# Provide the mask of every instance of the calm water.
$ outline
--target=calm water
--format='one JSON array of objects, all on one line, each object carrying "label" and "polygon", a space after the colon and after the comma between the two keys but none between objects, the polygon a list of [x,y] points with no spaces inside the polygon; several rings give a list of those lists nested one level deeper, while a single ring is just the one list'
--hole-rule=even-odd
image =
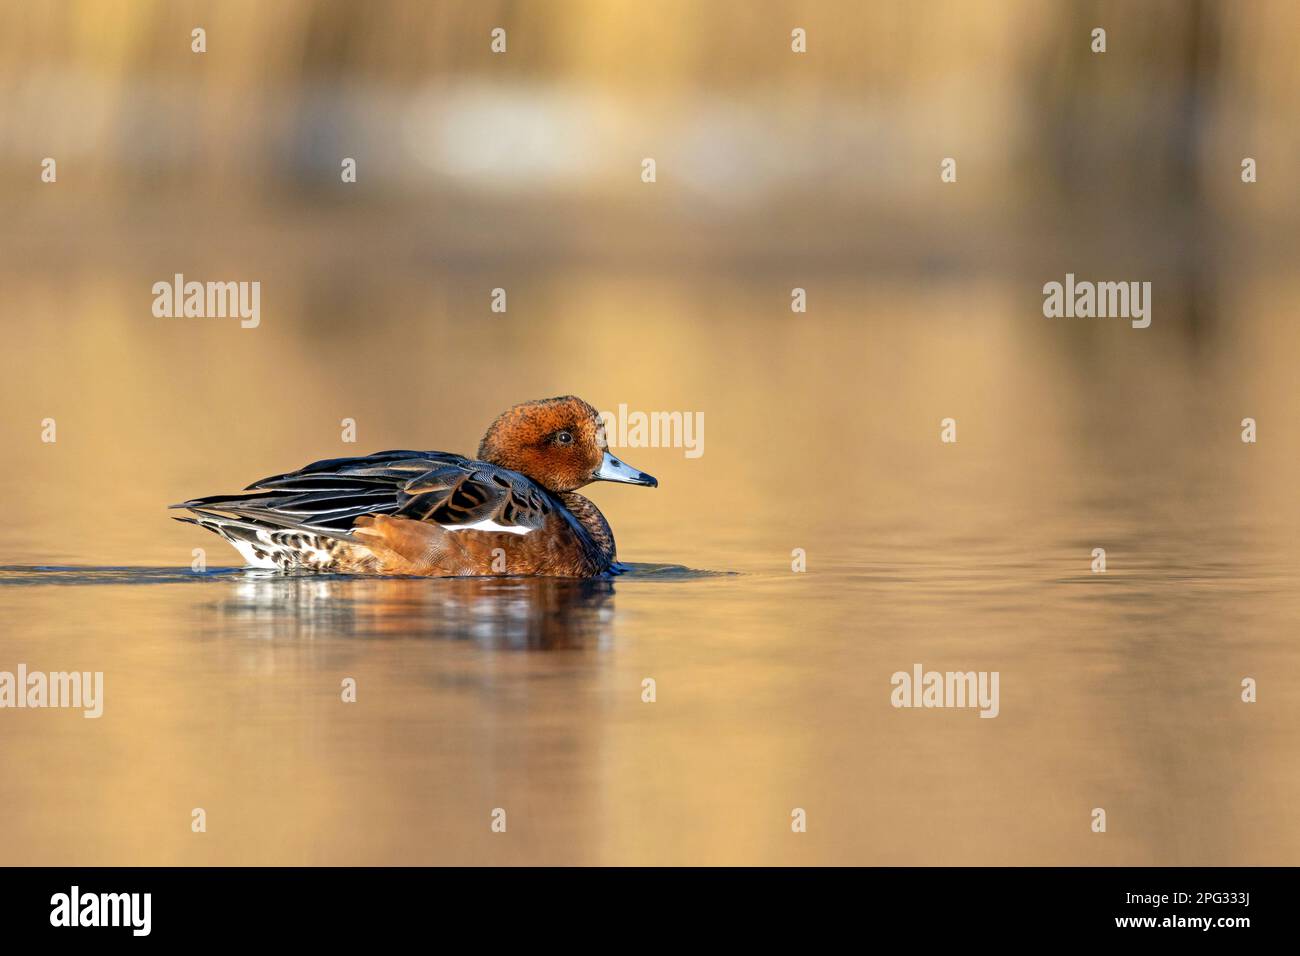
[{"label": "calm water", "polygon": [[[410,333],[410,348],[392,352],[329,311],[290,311],[256,331],[135,323],[118,284],[12,287],[51,318],[11,330],[26,376],[10,384],[0,487],[11,507],[0,536],[0,668],[104,671],[104,716],[52,710],[0,711],[0,856],[5,863],[115,864],[354,863],[879,863],[1211,864],[1296,863],[1300,836],[1288,816],[1300,795],[1300,698],[1296,395],[1293,281],[1246,274],[1222,285],[1215,314],[1193,322],[1168,279],[1151,329],[1044,320],[1034,279],[873,282],[822,277],[815,313],[791,318],[780,282],[578,276],[519,289],[546,318],[511,318],[506,377],[486,377],[478,359],[443,366],[437,388],[421,383],[439,340],[474,354],[457,305],[411,288],[385,320]],[[601,406],[705,412],[705,453],[695,460],[672,448],[625,449],[621,457],[661,478],[661,488],[595,487],[633,572],[611,581],[349,579],[188,570],[198,547],[213,568],[236,559],[216,537],[169,520],[164,505],[332,455],[394,447],[471,449],[491,414],[515,400],[569,390]],[[999,671],[1000,715],[890,707],[890,675],[919,663],[927,669]],[[257,390],[272,367],[302,398],[255,415],[235,396]],[[384,367],[384,382],[349,379],[354,362]],[[358,418],[358,446],[340,445],[338,421]],[[1256,417],[1261,441],[1243,445],[1239,421]],[[38,441],[44,416],[58,418],[58,443]],[[957,418],[958,443],[939,442],[941,418]],[[1259,703],[1241,703],[1240,682],[1258,680]],[[1107,809],[1108,832],[1090,832],[1092,808]],[[791,809],[807,811],[807,833],[790,832]],[[490,832],[492,809],[507,810],[507,833]],[[1107,573],[1090,572],[1095,547],[1107,549]],[[207,833],[191,833],[192,809],[206,810]],[[356,679],[357,703],[340,701],[343,679]],[[794,549],[806,552],[807,572],[791,571]],[[97,306],[61,310],[49,295]],[[656,681],[656,702],[641,701],[644,679]]]},{"label": "calm water", "polygon": [[[1293,863],[1297,839],[1281,811],[1297,797],[1294,623],[1300,608],[1293,557],[1262,529],[1222,524],[1199,508],[1197,529],[1163,525],[1136,502],[1119,500],[1120,513],[1158,526],[1125,531],[1100,503],[1047,528],[1027,505],[996,537],[973,522],[953,533],[937,510],[933,525],[812,534],[808,573],[792,574],[773,540],[767,560],[740,549],[729,554],[740,573],[711,573],[646,563],[614,581],[352,579],[146,568],[8,568],[0,572],[4,662],[105,671],[105,716],[26,710],[4,712],[1,842],[11,863],[975,863]],[[914,664],[1001,672],[1001,716],[983,721],[971,711],[897,711],[888,706],[889,674]],[[1089,572],[1090,545],[1102,526],[1112,565],[1104,576]],[[1261,703],[1238,702],[1240,676],[1260,679]],[[1109,833],[1088,832],[1092,807],[1108,809]],[[789,833],[791,808],[809,812],[808,833]],[[508,834],[488,831],[494,807],[507,809]],[[206,809],[208,833],[190,833],[191,808]],[[340,702],[342,678],[356,678],[358,702]],[[641,702],[643,678],[656,679],[657,702]]]}]

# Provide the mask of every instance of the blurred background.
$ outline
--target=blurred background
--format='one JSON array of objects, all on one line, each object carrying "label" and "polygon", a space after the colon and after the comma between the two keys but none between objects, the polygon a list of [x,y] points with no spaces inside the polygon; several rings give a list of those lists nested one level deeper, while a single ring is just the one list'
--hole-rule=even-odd
[{"label": "blurred background", "polygon": [[[37,546],[22,523],[0,529],[5,555],[164,563],[185,536],[157,523],[157,506],[338,452],[341,418],[357,419],[360,451],[392,446],[471,449],[492,415],[520,399],[574,391],[603,409],[701,409],[718,423],[709,436],[750,450],[779,436],[790,455],[832,442],[860,470],[898,471],[878,442],[892,426],[928,447],[938,411],[1011,394],[1010,376],[1076,377],[1065,384],[1113,441],[1153,405],[1115,392],[1116,364],[1199,362],[1232,346],[1247,352],[1214,383],[1219,389],[1265,391],[1273,362],[1288,402],[1298,193],[1287,174],[1300,157],[1292,109],[1300,68],[1288,48],[1297,16],[1292,3],[777,3],[485,2],[330,3],[286,2],[0,4],[0,195],[6,347],[13,359],[4,389],[5,495],[49,533]],[[1070,271],[1090,277],[1155,282],[1155,327],[1138,336],[1114,322],[1045,322],[1040,287]],[[263,325],[152,317],[152,285],[179,272],[191,279],[261,281]],[[763,455],[739,454],[724,470],[653,452],[669,475],[767,493]],[[876,447],[805,427],[850,404],[875,435]],[[113,476],[113,506],[85,493],[85,473]],[[44,417],[60,424],[58,449],[36,442]],[[791,315],[790,289],[808,288],[809,314]],[[1240,182],[1242,157],[1258,160],[1259,183]],[[793,26],[807,30],[809,53],[789,51]],[[939,182],[942,158],[958,160],[957,183]],[[1108,52],[1092,54],[1090,30],[1108,29]],[[490,30],[507,30],[508,53],[491,53]],[[496,287],[508,290],[508,314],[488,310]],[[191,29],[207,30],[207,53],[191,53]],[[658,182],[640,182],[642,158],[656,159]],[[57,159],[58,183],[41,182],[43,158]],[[356,159],[357,183],[341,182],[340,162]],[[1230,432],[1247,409],[1232,407],[1218,424]]]},{"label": "blurred background", "polygon": [[[414,582],[103,581],[63,590],[58,575],[10,572],[0,663],[106,670],[109,698],[104,719],[25,711],[0,718],[3,756],[37,766],[54,746],[61,769],[0,779],[0,842],[12,863],[389,862],[1296,863],[1300,835],[1280,812],[1300,795],[1296,556],[1300,399],[1295,387],[1300,64],[1293,51],[1300,11],[1290,0],[1099,2],[576,2],[1,2],[0,12],[0,313],[8,362],[0,393],[0,564],[188,567],[198,546],[214,566],[238,561],[218,538],[169,521],[164,506],[328,457],[399,447],[471,452],[492,416],[519,400],[574,392],[600,408],[704,412],[706,453],[627,448],[623,457],[660,478],[660,489],[594,488],[627,561],[739,574],[642,573],[594,590]],[[1002,671],[1000,719],[888,708],[888,675],[913,664]],[[1153,283],[1152,327],[1111,319],[1044,319],[1041,288],[1065,276]],[[152,316],[154,282],[186,279],[261,282],[261,324]],[[341,673],[369,674],[370,710],[338,713]],[[487,808],[528,807],[510,843],[487,833]],[[224,826],[211,840],[191,840],[188,809],[207,800]],[[1237,699],[1245,675],[1270,678],[1255,708]],[[1110,808],[1111,833],[1088,832],[1094,806]],[[809,833],[791,838],[792,806],[809,810]],[[653,709],[638,697],[647,674],[662,687]],[[1108,548],[1108,574],[1090,574],[1092,548]],[[938,442],[943,417],[958,420],[957,445]],[[1259,421],[1259,443],[1239,441],[1245,416]],[[792,549],[806,549],[808,574],[790,573]],[[1258,183],[1241,182],[1242,158],[1258,161]],[[792,288],[807,289],[807,313],[790,311]],[[807,30],[807,54],[790,52],[793,28]],[[957,159],[957,182],[939,181],[944,157]],[[1092,28],[1107,29],[1107,52],[1091,52]],[[341,441],[341,419],[357,421],[357,444]]]}]

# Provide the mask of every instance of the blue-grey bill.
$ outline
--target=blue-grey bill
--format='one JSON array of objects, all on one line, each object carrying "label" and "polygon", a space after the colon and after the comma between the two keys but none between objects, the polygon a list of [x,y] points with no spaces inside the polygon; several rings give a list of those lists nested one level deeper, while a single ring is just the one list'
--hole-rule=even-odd
[{"label": "blue-grey bill", "polygon": [[657,487],[657,479],[624,463],[605,451],[601,464],[594,477],[599,480],[627,483],[652,487]]}]

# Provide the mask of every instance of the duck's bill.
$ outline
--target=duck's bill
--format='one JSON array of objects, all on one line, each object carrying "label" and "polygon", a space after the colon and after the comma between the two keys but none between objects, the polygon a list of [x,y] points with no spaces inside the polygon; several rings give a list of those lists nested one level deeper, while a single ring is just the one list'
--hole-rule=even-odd
[{"label": "duck's bill", "polygon": [[594,476],[596,480],[602,480],[654,487],[658,484],[657,479],[626,464],[609,454],[605,452],[600,466]]}]

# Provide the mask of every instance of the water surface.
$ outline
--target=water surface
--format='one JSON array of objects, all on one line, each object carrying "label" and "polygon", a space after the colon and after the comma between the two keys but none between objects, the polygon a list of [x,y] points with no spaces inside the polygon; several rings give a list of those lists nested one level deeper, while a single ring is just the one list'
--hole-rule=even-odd
[{"label": "water surface", "polygon": [[[162,567],[16,566],[0,570],[3,664],[105,671],[105,706],[98,721],[70,711],[4,711],[0,833],[7,863],[114,863],[1283,863],[1295,860],[1296,837],[1282,810],[1297,797],[1294,623],[1300,613],[1290,511],[1266,493],[1231,493],[1239,449],[1226,439],[1201,475],[1143,455],[1149,487],[1131,482],[1133,459],[1112,473],[1030,472],[1042,449],[993,473],[914,473],[916,499],[885,483],[875,495],[847,476],[802,499],[778,485],[740,520],[725,510],[678,524],[659,517],[666,496],[653,497],[617,525],[623,557],[682,557],[719,573],[644,561],[616,580],[347,578]],[[1000,671],[1000,715],[890,707],[890,674],[919,662],[928,668]],[[1239,701],[1241,677],[1259,679],[1260,703]],[[159,517],[159,534],[180,532],[186,546],[205,540]],[[1108,833],[1089,832],[1092,808],[1108,810]],[[1092,547],[1108,548],[1108,572],[1091,572]],[[808,833],[790,833],[793,808],[808,811]],[[207,811],[208,832],[190,832],[192,808]],[[508,833],[491,833],[491,812],[506,809]],[[356,679],[357,703],[341,702],[343,679]],[[793,547],[806,550],[807,572],[791,571]],[[656,702],[642,702],[644,679],[655,680]],[[1022,486],[1016,495],[998,490],[1014,473]]]}]

